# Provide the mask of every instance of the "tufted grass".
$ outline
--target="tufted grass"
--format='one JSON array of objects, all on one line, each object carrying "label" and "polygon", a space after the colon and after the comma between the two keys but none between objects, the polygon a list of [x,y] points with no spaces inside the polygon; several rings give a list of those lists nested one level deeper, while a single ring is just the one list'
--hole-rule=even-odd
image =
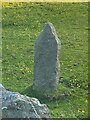
[{"label": "tufted grass", "polygon": [[[87,98],[88,88],[88,3],[13,3],[15,4],[7,3],[3,3],[2,6],[2,43],[3,41],[2,50],[2,55],[3,53],[2,60],[2,83],[8,90],[22,93],[32,97],[37,97],[41,102],[42,103],[46,103],[50,111],[52,117],[55,118],[87,118],[88,116],[88,96]],[[42,95],[32,90],[33,73],[34,59],[34,43],[36,39],[47,22],[52,22],[55,27],[58,36],[61,42],[60,60],[61,70],[60,75],[60,79],[57,91],[53,94],[49,95]]]}]

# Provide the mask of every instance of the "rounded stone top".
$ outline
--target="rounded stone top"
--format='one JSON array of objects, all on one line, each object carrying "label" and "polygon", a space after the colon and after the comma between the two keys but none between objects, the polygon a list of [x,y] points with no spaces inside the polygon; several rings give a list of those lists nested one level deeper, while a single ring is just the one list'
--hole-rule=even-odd
[{"label": "rounded stone top", "polygon": [[52,33],[56,34],[56,31],[52,23],[48,22],[45,27],[43,31],[51,32]]},{"label": "rounded stone top", "polygon": [[55,43],[58,44],[60,46],[61,46],[60,41],[58,37],[55,29],[52,23],[48,22],[45,26],[43,30],[42,30],[35,43],[36,44],[40,44],[41,43],[49,40],[50,41],[53,43],[53,42],[57,42]]}]

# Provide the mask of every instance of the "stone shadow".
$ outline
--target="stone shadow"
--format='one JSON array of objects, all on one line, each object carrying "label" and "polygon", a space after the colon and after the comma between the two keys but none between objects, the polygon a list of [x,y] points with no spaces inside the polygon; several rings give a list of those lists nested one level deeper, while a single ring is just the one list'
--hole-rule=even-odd
[{"label": "stone shadow", "polygon": [[43,94],[42,92],[38,92],[32,89],[34,88],[31,86],[30,86],[28,87],[23,91],[22,92],[21,94],[31,97],[37,98],[41,103],[47,103],[49,100],[49,98],[47,94]]},{"label": "stone shadow", "polygon": [[60,92],[59,94],[59,90],[57,94],[57,92],[50,94],[46,93],[48,94],[41,92],[40,92],[33,90],[32,86],[30,86],[28,87],[23,91],[22,92],[21,94],[31,97],[37,98],[41,103],[43,103],[47,104],[53,102],[51,103],[56,103],[58,101],[64,102],[68,100],[69,96],[71,99],[73,96],[71,98],[71,96],[68,92],[64,92],[61,94]]}]

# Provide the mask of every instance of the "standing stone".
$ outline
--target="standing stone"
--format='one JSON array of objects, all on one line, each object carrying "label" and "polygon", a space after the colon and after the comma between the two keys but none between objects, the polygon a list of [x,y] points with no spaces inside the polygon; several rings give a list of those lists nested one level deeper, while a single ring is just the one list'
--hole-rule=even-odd
[{"label": "standing stone", "polygon": [[46,93],[51,93],[55,91],[57,87],[59,79],[60,68],[59,61],[59,57],[60,45],[60,41],[58,37],[57,36],[54,26],[53,27],[52,23],[48,23],[48,25],[47,23],[44,29],[39,36],[35,43],[35,50],[34,67],[34,74],[33,89],[40,92],[40,91]]}]

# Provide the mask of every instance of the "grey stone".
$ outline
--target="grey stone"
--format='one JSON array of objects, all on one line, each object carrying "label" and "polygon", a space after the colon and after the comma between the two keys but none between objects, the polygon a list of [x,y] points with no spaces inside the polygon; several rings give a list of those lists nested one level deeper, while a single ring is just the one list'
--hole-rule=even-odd
[{"label": "grey stone", "polygon": [[2,107],[0,108],[2,111],[2,118],[38,118],[38,120],[42,120],[44,117],[46,120],[50,120],[51,119],[48,108],[47,107],[45,104],[39,104],[41,103],[37,100],[39,99],[33,98],[31,98],[27,96],[22,95],[18,93],[7,91],[4,87],[0,85],[0,93],[2,93]]},{"label": "grey stone", "polygon": [[47,23],[44,29],[39,36],[36,41],[35,44],[34,66],[34,73],[33,88],[34,90],[43,92],[44,93],[50,93],[54,92],[57,88],[57,86],[59,81],[60,71],[59,56],[60,48],[61,46],[59,38],[57,36],[54,26],[53,27],[52,23]]}]

